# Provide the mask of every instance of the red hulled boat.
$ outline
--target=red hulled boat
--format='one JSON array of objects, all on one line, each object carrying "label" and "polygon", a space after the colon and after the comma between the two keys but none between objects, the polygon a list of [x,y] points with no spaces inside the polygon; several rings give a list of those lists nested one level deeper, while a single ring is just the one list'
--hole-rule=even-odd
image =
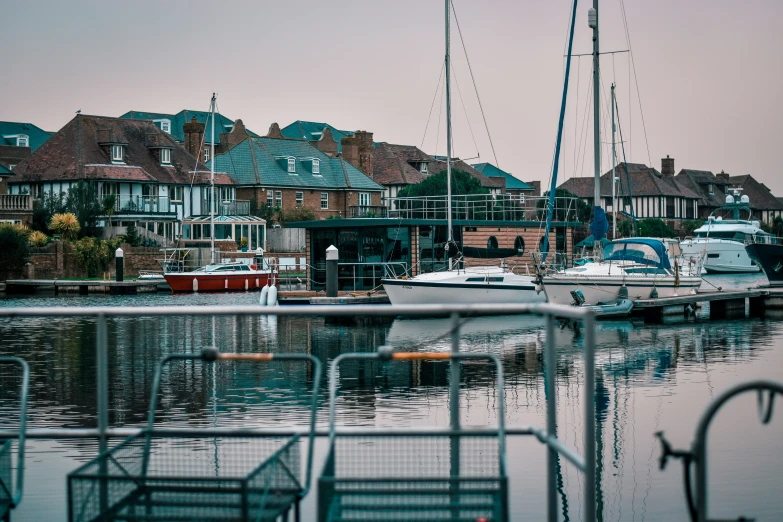
[{"label": "red hulled boat", "polygon": [[171,288],[173,292],[199,292],[222,291],[239,291],[260,289],[268,284],[273,284],[273,271],[266,269],[259,270],[255,265],[235,262],[205,266],[190,272],[174,272],[164,273],[164,277]]}]

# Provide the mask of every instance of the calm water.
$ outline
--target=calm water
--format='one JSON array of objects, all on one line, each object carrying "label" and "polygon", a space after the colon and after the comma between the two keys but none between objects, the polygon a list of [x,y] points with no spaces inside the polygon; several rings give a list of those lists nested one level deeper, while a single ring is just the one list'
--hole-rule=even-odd
[{"label": "calm water", "polygon": [[[780,379],[783,366],[783,322],[772,320],[709,321],[702,317],[653,327],[630,320],[598,324],[597,391],[600,506],[603,521],[687,519],[679,462],[672,462],[664,472],[658,469],[659,446],[652,434],[662,429],[678,449],[690,446],[697,420],[713,397],[733,384],[756,378]],[[110,320],[110,423],[115,426],[138,426],[144,423],[155,364],[164,354],[196,351],[215,344],[223,351],[312,353],[326,362],[341,353],[373,351],[380,344],[390,344],[404,350],[448,350],[447,320],[396,320],[389,326],[357,327],[325,325],[323,318],[241,318],[142,317]],[[199,426],[288,426],[305,424],[311,374],[305,366],[281,362],[262,368],[248,363],[203,367],[199,363],[174,365],[163,383],[160,423]],[[30,427],[95,427],[94,320],[70,318],[0,320],[0,353],[24,356],[32,369]],[[779,481],[783,459],[783,415],[777,414],[769,425],[760,426],[753,395],[728,404],[714,423],[709,442],[711,517],[753,516],[760,521],[779,520],[783,509],[783,487]],[[351,364],[343,366],[338,383],[343,391],[337,411],[342,424],[375,426],[448,425],[447,363]],[[463,327],[462,350],[500,355],[506,375],[507,423],[545,425],[543,364],[544,322],[527,316],[471,319]],[[90,441],[29,441],[25,496],[14,521],[66,520],[66,474],[94,456],[96,444]],[[570,446],[582,450],[583,379],[582,338],[569,328],[557,331],[557,382],[559,434]],[[541,445],[527,438],[509,438],[512,519],[543,520],[545,515],[545,453]],[[0,300],[0,306],[247,304],[257,302],[254,294],[178,296],[150,296],[26,298]],[[463,424],[479,426],[494,423],[497,397],[492,376],[483,366],[474,365],[464,370],[461,397]],[[561,511],[565,520],[581,520],[581,477],[570,465],[562,465]],[[722,288],[754,286],[760,278],[710,278]],[[304,501],[304,521],[313,518],[315,492]],[[0,402],[0,419],[13,423],[9,400]],[[326,393],[320,395],[319,425],[326,425]],[[315,477],[320,473],[325,442],[318,441]],[[9,392],[11,379],[3,379],[0,391]]]}]

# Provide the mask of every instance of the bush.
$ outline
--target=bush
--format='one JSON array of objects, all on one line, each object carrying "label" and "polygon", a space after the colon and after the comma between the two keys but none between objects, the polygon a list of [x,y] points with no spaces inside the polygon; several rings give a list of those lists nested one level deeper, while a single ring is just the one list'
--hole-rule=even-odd
[{"label": "bush", "polygon": [[50,239],[47,235],[39,231],[35,231],[30,234],[28,239],[30,244],[37,247],[41,247],[45,246],[49,243]]},{"label": "bush", "polygon": [[284,226],[290,222],[309,221],[316,220],[316,214],[310,207],[298,206],[296,208],[285,211],[281,209],[278,213],[278,221],[281,226]]},{"label": "bush", "polygon": [[58,234],[64,239],[68,240],[72,240],[77,237],[81,227],[77,218],[73,213],[62,213],[53,215],[49,224],[49,229]]},{"label": "bush", "polygon": [[28,237],[29,231],[18,225],[0,224],[0,279],[4,280],[17,274],[22,270],[29,257]]},{"label": "bush", "polygon": [[638,224],[638,235],[642,237],[667,238],[671,238],[676,236],[675,232],[662,220],[657,218],[650,218],[642,220]]},{"label": "bush", "polygon": [[695,230],[703,225],[703,222],[698,220],[690,220],[681,222],[680,229],[687,235],[692,235]]},{"label": "bush", "polygon": [[120,245],[120,240],[103,240],[90,237],[86,237],[73,243],[73,245],[79,257],[79,264],[88,277],[96,277],[107,271],[114,257],[116,248]]},{"label": "bush", "polygon": [[141,246],[143,242],[143,239],[139,233],[137,228],[135,222],[131,222],[126,226],[126,230],[124,238],[125,242],[131,246],[136,247]]}]

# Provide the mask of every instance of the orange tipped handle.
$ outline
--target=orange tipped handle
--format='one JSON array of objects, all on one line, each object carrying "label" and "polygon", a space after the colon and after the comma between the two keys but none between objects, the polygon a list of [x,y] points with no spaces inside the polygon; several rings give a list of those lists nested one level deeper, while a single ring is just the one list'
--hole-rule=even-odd
[{"label": "orange tipped handle", "polygon": [[256,361],[270,361],[274,359],[274,354],[270,353],[222,353],[217,356],[217,360]]},{"label": "orange tipped handle", "polygon": [[451,354],[447,352],[400,352],[392,354],[392,360],[418,360],[431,359],[446,360],[451,358]]}]

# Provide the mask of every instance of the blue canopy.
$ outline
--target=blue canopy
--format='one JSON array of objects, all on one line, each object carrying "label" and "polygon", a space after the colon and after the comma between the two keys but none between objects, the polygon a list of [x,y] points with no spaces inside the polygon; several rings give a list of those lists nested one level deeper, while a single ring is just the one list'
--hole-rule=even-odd
[{"label": "blue canopy", "polygon": [[[575,245],[578,248],[582,248],[584,247],[589,248],[593,248],[595,244],[595,238],[591,235]],[[601,246],[604,246],[612,242],[606,238],[600,239]]]},{"label": "blue canopy", "polygon": [[636,238],[629,238],[615,241],[609,244],[604,246],[604,261],[632,261],[637,263],[650,265],[665,269],[671,269],[666,245],[662,241],[654,239]]}]

